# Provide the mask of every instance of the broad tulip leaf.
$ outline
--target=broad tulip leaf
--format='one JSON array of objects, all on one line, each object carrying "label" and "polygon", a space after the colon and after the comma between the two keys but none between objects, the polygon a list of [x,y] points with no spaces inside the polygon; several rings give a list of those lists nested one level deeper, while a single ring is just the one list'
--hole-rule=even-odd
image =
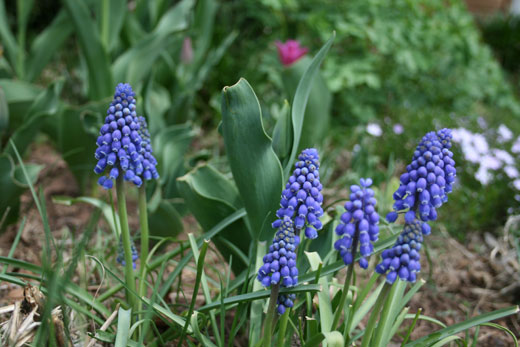
[{"label": "broad tulip leaf", "polygon": [[264,130],[259,102],[252,88],[245,79],[240,79],[238,83],[230,87],[224,87],[222,95],[222,130],[228,159],[234,179],[247,212],[254,239],[265,240],[272,237],[273,233],[271,226],[271,222],[276,219],[275,212],[278,207],[283,183],[283,175],[281,165],[273,149],[271,140]]},{"label": "broad tulip leaf", "polygon": [[[177,179],[178,188],[188,207],[204,230],[209,231],[225,218],[242,208],[242,202],[237,189],[233,182],[225,177],[210,165],[204,165],[196,168],[184,176]],[[248,254],[249,246],[252,239],[244,220],[240,219],[228,226],[217,235],[212,240],[226,260],[233,254],[233,261],[232,265],[234,273],[237,274],[246,268],[246,264],[239,262],[240,257],[222,240],[226,240],[230,242],[242,252]]]},{"label": "broad tulip leaf", "polygon": [[162,200],[154,211],[150,211],[148,221],[149,219],[150,234],[154,236],[167,237],[173,237],[179,235],[183,230],[183,226],[182,222],[181,217],[175,208],[170,203],[165,200]]}]

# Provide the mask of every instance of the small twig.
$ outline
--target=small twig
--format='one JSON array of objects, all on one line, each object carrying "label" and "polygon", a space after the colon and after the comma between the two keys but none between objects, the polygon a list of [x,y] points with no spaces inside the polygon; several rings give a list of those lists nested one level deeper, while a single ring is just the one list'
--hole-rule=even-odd
[{"label": "small twig", "polygon": [[[118,303],[113,313],[109,316],[105,322],[100,328],[99,330],[102,331],[106,331],[111,324],[115,319],[117,317],[120,304]],[[96,343],[95,334],[94,338],[92,338],[87,346],[87,347],[91,347]]]}]

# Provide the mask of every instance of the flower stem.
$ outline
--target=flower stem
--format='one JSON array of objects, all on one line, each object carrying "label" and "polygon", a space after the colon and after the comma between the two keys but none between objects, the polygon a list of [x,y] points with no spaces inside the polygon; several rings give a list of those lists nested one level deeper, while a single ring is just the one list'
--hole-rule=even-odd
[{"label": "flower stem", "polygon": [[338,324],[342,313],[344,309],[345,302],[347,297],[351,281],[353,276],[355,260],[357,250],[357,246],[359,237],[359,232],[355,232],[352,244],[352,263],[348,267],[347,274],[339,304],[337,307],[334,317],[332,325],[331,330],[332,331],[336,330]]},{"label": "flower stem", "polygon": [[263,347],[270,347],[271,343],[273,324],[275,314],[276,310],[276,306],[280,287],[280,284],[276,284],[271,288],[271,292],[269,304],[267,313],[266,318],[264,322]]},{"label": "flower stem", "polygon": [[284,346],[285,341],[285,337],[288,320],[289,314],[291,310],[289,307],[284,314],[282,316],[280,320],[280,324],[278,333],[277,342],[276,346]]},{"label": "flower stem", "polygon": [[378,316],[381,309],[392,286],[392,285],[385,282],[381,291],[377,299],[371,314],[365,330],[363,338],[361,347],[366,347],[370,346],[370,341],[375,328]]},{"label": "flower stem", "polygon": [[124,251],[125,267],[126,301],[135,311],[135,302],[134,294],[136,290],[135,280],[132,260],[131,239],[129,229],[126,205],[124,182],[121,176],[116,180],[117,201],[121,227],[121,234]]},{"label": "flower stem", "polygon": [[354,263],[351,263],[348,267],[346,280],[345,281],[342,294],[334,316],[334,319],[331,327],[331,331],[332,331],[336,330],[338,324],[342,313],[344,310],[345,303],[348,293],[350,285],[354,270]]},{"label": "flower stem", "polygon": [[[145,184],[144,181],[142,185],[139,189],[138,201],[141,236],[140,259],[139,291],[138,293],[140,297],[146,296],[146,286],[147,264],[148,257],[149,251],[149,231],[147,211],[147,205]],[[142,310],[143,303],[140,299],[138,302],[138,311],[141,312]],[[144,325],[143,331],[147,331],[148,320]]]}]

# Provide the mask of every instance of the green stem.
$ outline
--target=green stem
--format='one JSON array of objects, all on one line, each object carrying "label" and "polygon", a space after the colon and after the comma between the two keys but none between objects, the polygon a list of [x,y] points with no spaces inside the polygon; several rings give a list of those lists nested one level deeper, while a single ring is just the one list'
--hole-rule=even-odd
[{"label": "green stem", "polygon": [[347,297],[350,285],[354,270],[354,262],[348,266],[347,275],[344,285],[342,294],[340,300],[339,305],[338,305],[335,313],[333,322],[331,327],[331,331],[337,330],[336,329],[338,324],[342,313],[344,311],[344,307]]},{"label": "green stem", "polygon": [[149,250],[149,231],[147,211],[147,203],[146,198],[145,183],[139,188],[139,216],[141,232],[141,238],[140,261],[140,284],[139,295],[144,297],[145,285],[145,280]]},{"label": "green stem", "polygon": [[271,347],[271,343],[273,324],[275,314],[276,310],[276,307],[280,285],[276,284],[271,288],[271,292],[269,304],[267,313],[266,318],[264,323],[263,346],[266,347]]},{"label": "green stem", "polygon": [[136,293],[136,289],[134,273],[132,262],[131,237],[130,236],[128,221],[126,205],[124,182],[121,175],[116,181],[117,201],[121,227],[121,234],[124,251],[125,265],[126,301],[135,311],[136,305],[134,294]]},{"label": "green stem", "polygon": [[285,337],[288,320],[289,314],[291,309],[290,308],[286,310],[286,311],[282,316],[280,320],[280,322],[276,346],[284,346],[285,341]]},{"label": "green stem", "polygon": [[[138,291],[140,297],[144,297],[146,294],[146,284],[147,266],[149,250],[149,231],[147,211],[147,205],[145,184],[144,181],[142,185],[139,189],[138,201],[139,211],[139,215],[141,234],[140,262],[139,293]],[[138,302],[138,311],[141,312],[142,310],[143,303],[140,299]],[[149,323],[148,321],[144,323],[143,331],[146,331]]]},{"label": "green stem", "polygon": [[365,330],[363,338],[361,347],[369,347],[371,338],[374,331],[379,313],[381,309],[392,286],[386,282],[385,283],[378,297],[371,314]]},{"label": "green stem", "polygon": [[344,285],[343,290],[338,307],[337,307],[332,325],[331,330],[332,331],[336,330],[337,325],[339,322],[341,315],[344,310],[345,303],[348,293],[354,270],[355,259],[356,259],[357,248],[359,237],[359,231],[354,236],[352,243],[352,263],[348,265],[347,276]]}]

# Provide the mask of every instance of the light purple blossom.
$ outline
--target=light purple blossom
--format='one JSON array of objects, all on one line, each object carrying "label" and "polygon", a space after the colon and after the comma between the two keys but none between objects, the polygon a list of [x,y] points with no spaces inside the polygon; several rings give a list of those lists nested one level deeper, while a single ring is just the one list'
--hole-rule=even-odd
[{"label": "light purple blossom", "polygon": [[512,149],[511,147],[511,152],[516,154],[519,153],[520,153],[520,135],[515,141],[513,144]]},{"label": "light purple blossom", "polygon": [[370,135],[378,137],[382,135],[382,130],[380,126],[376,123],[369,123],[368,125],[367,123],[366,129],[367,133],[371,134]]},{"label": "light purple blossom", "polygon": [[503,143],[511,140],[512,138],[513,140],[513,135],[512,131],[506,126],[507,125],[501,124],[498,129],[498,141],[499,143]]},{"label": "light purple blossom", "polygon": [[517,167],[511,166],[506,166],[504,169],[505,172],[508,177],[513,179],[514,178],[518,178],[519,176],[519,171],[515,168]]},{"label": "light purple blossom", "polygon": [[404,132],[404,128],[402,124],[398,123],[394,124],[393,128],[393,132],[398,135],[402,134]]},{"label": "light purple blossom", "polygon": [[515,188],[516,189],[520,191],[520,179],[517,179],[513,181],[513,184]]}]

